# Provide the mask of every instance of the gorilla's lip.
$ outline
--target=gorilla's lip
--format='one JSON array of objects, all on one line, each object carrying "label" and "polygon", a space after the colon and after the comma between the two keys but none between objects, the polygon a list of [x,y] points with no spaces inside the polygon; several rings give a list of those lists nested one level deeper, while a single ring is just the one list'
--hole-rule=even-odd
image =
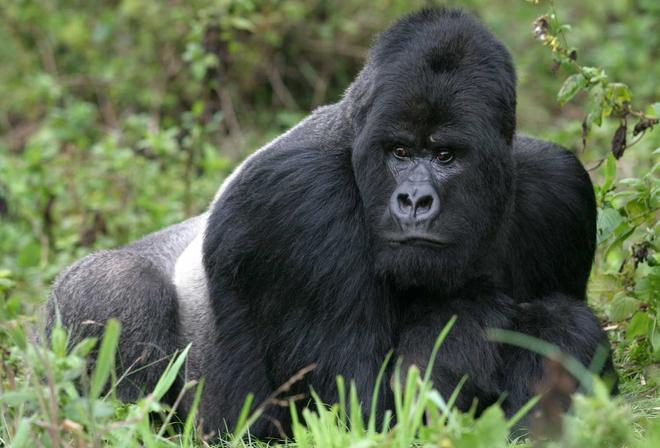
[{"label": "gorilla's lip", "polygon": [[429,235],[417,234],[411,235],[387,235],[387,242],[391,244],[404,245],[417,245],[428,246],[436,249],[448,247],[448,243],[439,239]]}]

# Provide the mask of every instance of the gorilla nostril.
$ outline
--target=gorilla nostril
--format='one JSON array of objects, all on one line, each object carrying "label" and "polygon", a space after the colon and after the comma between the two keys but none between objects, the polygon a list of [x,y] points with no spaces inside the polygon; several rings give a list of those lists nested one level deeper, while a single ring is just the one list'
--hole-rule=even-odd
[{"label": "gorilla nostril", "polygon": [[410,210],[413,206],[412,200],[411,199],[409,195],[405,193],[402,193],[397,196],[397,201],[401,212],[406,212]]},{"label": "gorilla nostril", "polygon": [[415,206],[415,214],[416,216],[419,212],[423,214],[427,212],[431,209],[433,202],[433,197],[430,195],[425,195],[417,200]]}]

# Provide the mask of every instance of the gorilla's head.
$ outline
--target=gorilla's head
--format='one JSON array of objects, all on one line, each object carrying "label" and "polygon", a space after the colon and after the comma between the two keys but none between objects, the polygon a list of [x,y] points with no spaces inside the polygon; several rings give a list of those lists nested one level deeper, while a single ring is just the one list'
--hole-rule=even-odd
[{"label": "gorilla's head", "polygon": [[475,19],[461,12],[441,10],[427,10],[403,19],[381,35],[370,52],[367,64],[347,96],[359,105],[354,110],[356,139],[353,146],[352,163],[369,224],[373,232],[377,269],[401,288],[422,287],[447,290],[465,281],[467,271],[477,276],[484,256],[489,253],[502,228],[510,202],[513,173],[511,147],[515,126],[515,74],[508,51]]}]

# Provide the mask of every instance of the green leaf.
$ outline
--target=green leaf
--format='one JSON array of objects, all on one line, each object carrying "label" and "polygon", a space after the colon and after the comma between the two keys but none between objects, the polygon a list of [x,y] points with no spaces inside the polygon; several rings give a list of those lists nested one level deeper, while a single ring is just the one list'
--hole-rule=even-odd
[{"label": "green leaf", "polygon": [[106,323],[105,332],[101,344],[94,371],[92,375],[90,389],[90,398],[94,399],[98,398],[110,375],[113,367],[120,333],[120,323],[115,319],[111,319]]},{"label": "green leaf", "polygon": [[255,31],[255,25],[249,20],[243,17],[235,16],[230,19],[231,26],[235,28],[240,30],[251,31]]},{"label": "green leaf", "polygon": [[607,88],[607,97],[609,98],[618,104],[622,104],[625,102],[632,102],[632,93],[627,85],[622,83],[610,83]]},{"label": "green leaf", "polygon": [[599,244],[608,239],[612,235],[614,231],[624,220],[617,210],[610,208],[599,209],[597,224],[597,242]]},{"label": "green leaf", "polygon": [[32,443],[33,443],[30,439],[32,421],[34,417],[28,418],[22,418],[14,435],[14,437],[11,443],[10,448],[20,448],[33,446]]},{"label": "green leaf", "polygon": [[589,94],[591,105],[591,109],[587,116],[586,121],[587,128],[590,130],[593,125],[601,126],[603,117],[606,113],[605,108],[605,93],[603,87],[599,84],[598,84],[589,89]]},{"label": "green leaf", "polygon": [[655,102],[657,103],[654,103],[650,106],[654,113],[655,117],[660,117],[660,102]]},{"label": "green leaf", "polygon": [[461,435],[460,439],[457,440],[456,446],[467,448],[489,448],[501,446],[506,446],[506,442],[509,431],[503,411],[497,405],[493,405],[484,411],[480,418],[476,422],[472,430]]},{"label": "green leaf", "polygon": [[608,315],[611,320],[616,322],[625,320],[631,317],[635,312],[639,310],[641,303],[640,301],[632,297],[626,296],[619,296],[611,303],[610,308]]},{"label": "green leaf", "polygon": [[603,81],[607,80],[607,76],[603,69],[596,67],[582,67],[582,72],[589,82],[593,84],[599,83]]},{"label": "green leaf", "polygon": [[642,311],[638,311],[633,317],[630,322],[627,329],[625,338],[629,341],[637,337],[646,335],[648,330],[650,320],[647,313]]},{"label": "green leaf", "polygon": [[582,89],[587,86],[587,81],[582,74],[575,74],[568,77],[564,82],[557,95],[557,100],[562,106],[571,99]]},{"label": "green leaf", "polygon": [[71,354],[83,358],[87,356],[96,345],[97,339],[93,337],[89,337],[91,338],[86,338],[74,346],[75,347],[71,350]]},{"label": "green leaf", "polygon": [[656,325],[651,328],[649,332],[650,334],[648,335],[654,352],[656,352],[660,351],[660,329],[658,329],[657,325]]},{"label": "green leaf", "polygon": [[92,417],[95,419],[101,419],[110,417],[114,415],[115,409],[111,403],[99,400],[95,400],[92,404]]},{"label": "green leaf", "polygon": [[51,334],[51,343],[52,351],[59,357],[64,357],[66,352],[67,340],[67,336],[66,332],[62,326],[56,325]]},{"label": "green leaf", "polygon": [[37,391],[34,389],[25,389],[21,390],[12,390],[4,392],[0,397],[0,403],[13,407],[17,407],[26,403],[36,401],[37,397]]},{"label": "green leaf", "polygon": [[607,192],[613,186],[616,179],[616,160],[612,154],[608,152],[608,156],[605,164],[604,171],[605,178],[602,187],[603,192]]}]

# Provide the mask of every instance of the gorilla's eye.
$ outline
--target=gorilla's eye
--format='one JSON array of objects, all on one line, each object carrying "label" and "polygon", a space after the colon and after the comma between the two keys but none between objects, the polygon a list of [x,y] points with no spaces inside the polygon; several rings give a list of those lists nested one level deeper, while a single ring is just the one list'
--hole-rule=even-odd
[{"label": "gorilla's eye", "polygon": [[442,150],[437,153],[436,158],[439,162],[445,164],[449,163],[453,160],[454,156],[454,152],[450,150]]},{"label": "gorilla's eye", "polygon": [[406,158],[410,157],[410,152],[408,149],[401,147],[395,147],[392,152],[398,158]]}]

